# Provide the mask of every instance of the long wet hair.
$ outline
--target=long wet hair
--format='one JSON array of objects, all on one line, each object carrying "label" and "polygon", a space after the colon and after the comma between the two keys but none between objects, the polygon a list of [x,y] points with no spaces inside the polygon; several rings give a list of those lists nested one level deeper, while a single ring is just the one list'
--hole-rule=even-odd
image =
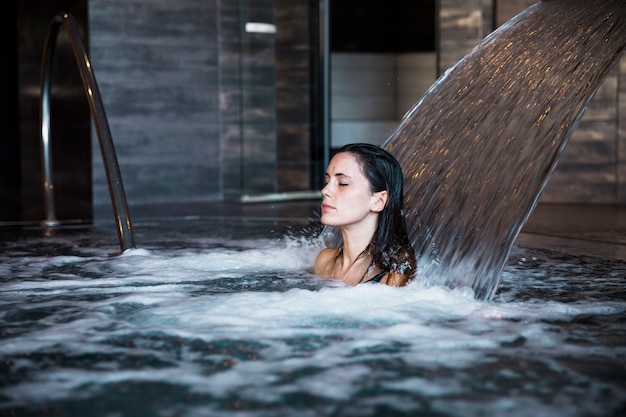
[{"label": "long wet hair", "polygon": [[403,172],[397,159],[387,151],[378,146],[366,143],[355,143],[345,145],[338,149],[337,153],[349,153],[355,157],[359,163],[362,173],[368,178],[371,193],[387,191],[388,195],[388,202],[380,214],[377,229],[367,249],[372,256],[374,262],[383,270],[408,275],[412,275],[415,271],[415,260],[414,251],[408,237],[404,209]]}]

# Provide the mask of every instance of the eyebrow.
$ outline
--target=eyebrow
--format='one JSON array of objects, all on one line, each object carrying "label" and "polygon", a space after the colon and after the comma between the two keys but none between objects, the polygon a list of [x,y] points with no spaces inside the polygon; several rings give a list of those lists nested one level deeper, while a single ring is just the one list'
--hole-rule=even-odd
[{"label": "eyebrow", "polygon": [[[336,177],[341,177],[352,178],[352,177],[346,174],[342,173],[337,173],[333,176]],[[325,175],[327,177],[331,177],[331,175],[326,172]]]}]

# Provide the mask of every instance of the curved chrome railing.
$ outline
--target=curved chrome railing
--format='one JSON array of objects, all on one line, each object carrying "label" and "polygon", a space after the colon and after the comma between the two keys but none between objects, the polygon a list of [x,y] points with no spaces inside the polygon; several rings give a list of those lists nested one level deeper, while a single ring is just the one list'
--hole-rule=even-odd
[{"label": "curved chrome railing", "polygon": [[59,30],[62,25],[66,29],[80,72],[89,103],[92,117],[98,137],[100,149],[107,177],[110,195],[114,211],[121,251],[135,247],[122,179],[104,108],[90,61],[82,42],[78,26],[70,13],[62,13],[55,16],[50,24],[45,43],[41,75],[41,115],[41,145],[45,211],[46,218],[42,224],[46,226],[55,226],[60,223],[56,218],[53,190],[51,153],[50,148],[50,85],[53,55]]}]

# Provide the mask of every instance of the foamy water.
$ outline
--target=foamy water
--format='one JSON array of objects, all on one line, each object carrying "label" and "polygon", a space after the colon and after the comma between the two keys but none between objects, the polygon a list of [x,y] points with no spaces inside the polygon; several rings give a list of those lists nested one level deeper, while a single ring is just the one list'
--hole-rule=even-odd
[{"label": "foamy water", "polygon": [[0,349],[4,373],[0,394],[0,409],[7,415],[43,415],[45,410],[58,410],[52,415],[303,416],[443,415],[572,416],[610,415],[626,406],[625,366],[626,360],[623,284],[626,268],[624,262],[566,257],[545,252],[516,248],[497,297],[490,302],[476,300],[468,288],[423,287],[417,282],[402,289],[373,284],[348,287],[337,281],[318,278],[309,272],[320,243],[314,238],[286,236],[271,238],[204,238],[202,234],[154,233],[142,247],[116,256],[110,246],[85,246],[90,236],[19,239],[5,244],[1,265],[0,310],[2,333]]}]

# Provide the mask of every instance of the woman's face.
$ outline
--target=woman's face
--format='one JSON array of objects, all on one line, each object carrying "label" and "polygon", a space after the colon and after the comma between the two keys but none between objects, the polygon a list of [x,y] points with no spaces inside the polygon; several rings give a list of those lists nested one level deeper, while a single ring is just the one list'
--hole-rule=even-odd
[{"label": "woman's face", "polygon": [[[346,152],[342,152],[335,155],[331,160],[325,175],[326,184],[322,190],[321,221],[324,225],[337,226],[347,226],[356,224],[367,218],[376,218],[386,202],[386,192],[372,193],[370,189],[370,183],[361,171],[360,165],[354,155]],[[383,202],[379,201],[384,193]]]}]

